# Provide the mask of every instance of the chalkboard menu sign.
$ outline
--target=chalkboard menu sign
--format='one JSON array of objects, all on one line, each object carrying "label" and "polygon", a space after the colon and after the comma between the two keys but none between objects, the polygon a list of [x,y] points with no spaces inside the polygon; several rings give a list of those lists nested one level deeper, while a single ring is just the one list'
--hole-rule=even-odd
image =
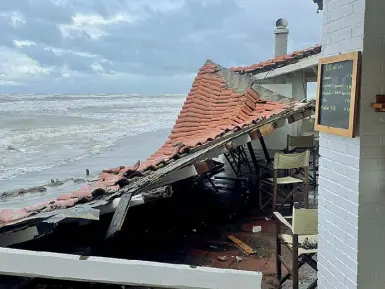
[{"label": "chalkboard menu sign", "polygon": [[360,52],[355,52],[321,59],[318,68],[318,79],[315,129],[319,131],[350,137],[354,137],[356,102],[356,95],[358,91],[359,60]]}]

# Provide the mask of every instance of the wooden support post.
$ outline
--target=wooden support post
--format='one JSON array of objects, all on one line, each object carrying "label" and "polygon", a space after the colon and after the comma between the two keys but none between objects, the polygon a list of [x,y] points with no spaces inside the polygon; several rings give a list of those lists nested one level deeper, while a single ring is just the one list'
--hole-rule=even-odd
[{"label": "wooden support post", "polygon": [[[312,160],[313,164],[312,168],[313,172],[313,182],[314,190],[316,189],[317,185],[317,161],[316,152],[317,154],[316,148],[315,150],[313,146],[312,151]],[[315,202],[315,197],[316,199],[315,192],[314,193],[314,204]]]},{"label": "wooden support post", "polygon": [[299,284],[298,273],[299,269],[298,250],[299,245],[298,240],[298,236],[297,234],[293,234],[292,239],[293,244],[292,261],[292,288],[295,289],[299,289]]},{"label": "wooden support post", "polygon": [[125,193],[121,198],[121,199],[117,208],[114,214],[110,224],[106,235],[106,239],[107,239],[115,235],[119,232],[120,232],[130,206],[131,201],[132,197],[132,193]]},{"label": "wooden support post", "polygon": [[265,143],[264,140],[263,136],[260,136],[259,139],[264,153],[266,160],[268,164],[271,163],[271,159]]},{"label": "wooden support post", "polygon": [[281,230],[281,224],[279,220],[276,220],[276,272],[278,281],[281,281],[282,277],[282,273],[280,257],[282,253],[281,251],[282,251],[280,238]]},{"label": "wooden support post", "polygon": [[252,171],[248,157],[245,151],[244,146],[240,146],[241,154],[244,160],[244,161],[250,172],[252,172]]},{"label": "wooden support post", "polygon": [[207,180],[215,191],[217,194],[219,191],[215,184],[212,180],[210,176],[207,175],[207,173],[204,173],[201,177],[203,181],[204,178],[208,179]]},{"label": "wooden support post", "polygon": [[255,153],[253,149],[252,144],[251,142],[248,142],[247,145],[252,161],[256,171],[257,174],[259,170],[259,168],[258,163],[256,158]]},{"label": "wooden support post", "polygon": [[230,165],[236,176],[238,176],[238,174],[236,170],[233,165],[233,164],[230,159],[228,155],[226,154],[224,154],[225,157],[227,161]]},{"label": "wooden support post", "polygon": [[[253,148],[251,141],[247,143],[247,145],[253,164],[255,168],[257,181],[257,189],[260,189],[260,170]],[[258,208],[260,206],[259,201],[259,196],[258,198],[259,192],[255,192],[258,194],[256,195],[255,196],[255,203]]]}]

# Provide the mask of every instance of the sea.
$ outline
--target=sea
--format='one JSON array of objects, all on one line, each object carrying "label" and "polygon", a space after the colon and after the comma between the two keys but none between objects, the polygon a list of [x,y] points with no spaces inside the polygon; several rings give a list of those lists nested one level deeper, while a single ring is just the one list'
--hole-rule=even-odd
[{"label": "sea", "polygon": [[137,95],[93,95],[0,95],[0,193],[12,190],[42,185],[57,180],[67,180],[73,178],[85,177],[87,168],[95,177],[103,169],[125,165],[133,165],[139,160],[144,160],[165,142],[169,133],[182,106],[186,96],[181,94]]}]

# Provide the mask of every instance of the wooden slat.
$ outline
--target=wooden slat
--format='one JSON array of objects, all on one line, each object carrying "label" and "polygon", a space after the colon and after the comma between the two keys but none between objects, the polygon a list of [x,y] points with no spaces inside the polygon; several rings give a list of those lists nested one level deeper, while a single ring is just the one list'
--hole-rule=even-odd
[{"label": "wooden slat", "polygon": [[258,129],[260,134],[263,136],[265,136],[271,133],[275,130],[275,127],[273,123],[268,123],[270,124],[266,124],[262,126]]},{"label": "wooden slat", "polygon": [[374,108],[380,109],[384,109],[385,107],[385,103],[373,103],[370,105]]},{"label": "wooden slat", "polygon": [[232,235],[230,235],[226,237],[228,238],[228,239],[235,243],[235,245],[241,249],[246,253],[249,255],[255,254],[256,252],[249,246],[234,236]]},{"label": "wooden slat", "polygon": [[274,216],[283,224],[288,227],[291,231],[293,230],[291,224],[278,212],[273,212]]},{"label": "wooden slat", "polygon": [[292,268],[289,267],[289,266],[282,257],[282,256],[279,255],[278,257],[282,264],[291,275],[292,273]]},{"label": "wooden slat", "polygon": [[[358,103],[360,87],[361,61],[361,52],[359,51],[352,52],[338,55],[322,58],[320,60],[318,65],[317,88],[316,104],[315,117],[315,130],[321,132],[354,138],[356,131],[357,113]],[[353,62],[352,79],[350,101],[349,124],[348,129],[345,129],[327,126],[320,124],[320,120],[319,118],[320,114],[322,85],[322,69],[323,65],[334,63],[342,62],[348,60],[354,61]]]},{"label": "wooden slat", "polygon": [[130,205],[133,194],[131,193],[127,193],[122,196],[118,206],[114,214],[110,224],[106,235],[106,239],[111,237],[120,232],[122,227]]}]

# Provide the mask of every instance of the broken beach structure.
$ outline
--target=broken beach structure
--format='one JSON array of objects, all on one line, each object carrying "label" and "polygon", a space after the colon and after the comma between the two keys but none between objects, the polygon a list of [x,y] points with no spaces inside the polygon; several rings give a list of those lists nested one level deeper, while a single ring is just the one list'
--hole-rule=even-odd
[{"label": "broken beach structure", "polygon": [[[8,208],[0,211],[0,246],[5,247],[23,244],[43,238],[54,232],[63,224],[74,226],[98,222],[102,215],[110,215],[112,219],[106,236],[112,236],[120,232],[130,208],[164,199],[171,198],[180,191],[179,182],[186,180],[204,179],[215,188],[212,176],[226,167],[232,170],[231,175],[239,176],[242,159],[248,158],[251,162],[246,165],[254,174],[257,169],[255,150],[259,149],[267,159],[268,155],[266,143],[276,141],[299,127],[292,125],[314,114],[315,102],[306,100],[306,92],[303,88],[302,94],[297,92],[299,86],[304,84],[290,85],[298,79],[307,77],[312,80],[316,79],[316,68],[321,47],[316,46],[311,48],[280,56],[266,62],[244,67],[225,68],[209,60],[200,68],[173,128],[166,142],[144,162],[139,162],[133,166],[124,166],[103,170],[98,178],[85,186],[77,184],[78,188],[72,191],[65,191],[67,184],[49,189],[52,197],[52,190],[57,190],[56,198],[44,199],[39,203],[22,206],[8,198],[3,201],[13,203]],[[33,270],[24,269],[24,273],[14,268],[3,266],[0,273],[26,277],[41,276]],[[13,256],[20,259],[20,254],[4,248],[11,265]],[[47,262],[59,262],[62,255],[47,255]],[[137,278],[139,283],[155,286],[154,282],[141,282],[145,279]],[[28,251],[27,256],[39,258],[39,254]],[[63,256],[73,266],[77,266],[71,257]],[[85,281],[89,276],[79,274],[78,280]],[[120,284],[137,284],[133,281],[121,280]],[[246,274],[245,278],[257,280],[259,275],[250,276]],[[55,278],[55,271],[46,278]],[[255,191],[248,193],[253,200]],[[115,265],[124,267],[124,262]],[[221,155],[223,161],[217,161]],[[287,96],[288,86],[291,90]],[[98,260],[92,260],[98,265]]]},{"label": "broken beach structure", "polygon": [[[73,192],[60,195],[55,199],[21,208],[7,209],[0,211],[0,224],[4,235],[9,227],[12,231],[16,231],[26,223],[30,225],[36,222],[59,222],[67,218],[76,219],[97,219],[99,214],[94,211],[104,207],[116,206],[116,199],[130,191],[135,196],[132,201],[141,202],[151,193],[158,194],[165,192],[167,196],[171,195],[171,188],[165,187],[179,180],[195,176],[208,170],[208,159],[219,156],[234,147],[241,146],[268,134],[285,125],[286,120],[291,123],[312,115],[314,111],[314,101],[304,102],[294,101],[265,88],[246,73],[242,74],[219,66],[208,60],[205,65],[201,68],[169,137],[165,144],[144,162],[139,162],[134,166],[122,166],[111,169],[103,170],[98,180]],[[89,210],[96,213],[84,214]]]}]

